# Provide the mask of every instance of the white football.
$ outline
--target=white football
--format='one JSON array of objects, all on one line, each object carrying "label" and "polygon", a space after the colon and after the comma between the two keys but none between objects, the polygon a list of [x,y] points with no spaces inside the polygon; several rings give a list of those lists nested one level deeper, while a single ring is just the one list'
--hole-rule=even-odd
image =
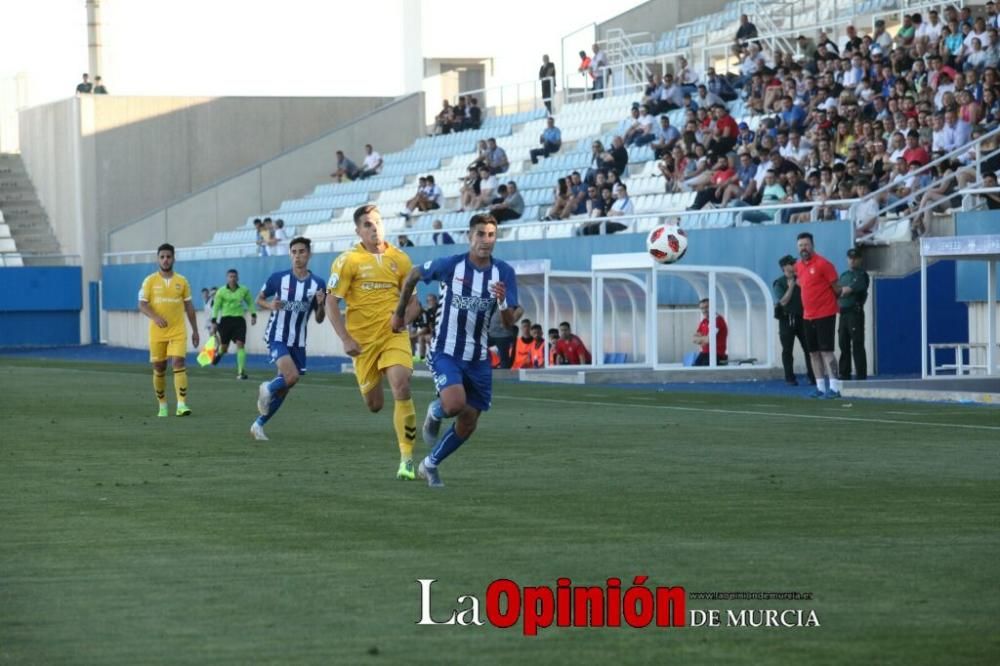
[{"label": "white football", "polygon": [[656,262],[666,264],[677,262],[684,256],[688,246],[688,239],[684,230],[675,225],[667,224],[658,226],[651,230],[647,238],[647,248],[650,255]]}]

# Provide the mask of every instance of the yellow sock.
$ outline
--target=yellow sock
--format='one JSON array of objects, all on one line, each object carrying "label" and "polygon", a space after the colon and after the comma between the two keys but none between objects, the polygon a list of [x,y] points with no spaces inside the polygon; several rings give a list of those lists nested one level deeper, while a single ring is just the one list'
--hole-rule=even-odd
[{"label": "yellow sock", "polygon": [[393,421],[399,444],[400,453],[403,460],[412,460],[413,449],[416,433],[416,417],[415,408],[412,399],[405,400],[395,400],[394,407]]},{"label": "yellow sock", "polygon": [[181,369],[174,369],[173,373],[175,390],[178,404],[186,404],[186,400],[188,389],[188,378],[186,372],[186,368]]},{"label": "yellow sock", "polygon": [[160,372],[154,369],[153,372],[153,381],[154,391],[157,399],[160,404],[166,404],[165,392],[166,384],[165,372]]}]

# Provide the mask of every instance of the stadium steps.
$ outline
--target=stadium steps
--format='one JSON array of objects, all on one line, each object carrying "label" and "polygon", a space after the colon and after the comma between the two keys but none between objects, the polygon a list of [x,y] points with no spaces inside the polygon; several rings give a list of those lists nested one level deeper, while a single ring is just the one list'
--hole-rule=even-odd
[{"label": "stadium steps", "polygon": [[[919,241],[912,241],[868,246],[864,246],[864,266],[866,270],[881,277],[904,277],[912,274],[920,270],[920,246]],[[955,215],[953,213],[935,215],[930,218],[928,224],[928,235],[936,237],[955,236]],[[934,259],[928,263],[934,263]]]},{"label": "stadium steps", "polygon": [[33,185],[27,173],[20,155],[10,154],[0,154],[0,209],[19,252],[26,255],[25,264],[31,263],[30,254],[60,254],[61,250],[46,213],[39,201]]}]

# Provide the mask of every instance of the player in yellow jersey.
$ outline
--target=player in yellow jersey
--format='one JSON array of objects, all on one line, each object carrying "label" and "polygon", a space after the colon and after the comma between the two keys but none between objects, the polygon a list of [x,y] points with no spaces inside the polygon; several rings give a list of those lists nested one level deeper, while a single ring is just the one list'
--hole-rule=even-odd
[{"label": "player in yellow jersey", "polygon": [[[412,268],[412,263],[405,253],[385,241],[384,225],[378,207],[370,204],[359,207],[354,214],[356,232],[361,240],[356,246],[337,257],[333,262],[327,288],[326,311],[334,330],[343,343],[345,353],[353,359],[356,377],[367,407],[372,412],[379,412],[384,405],[383,374],[387,378],[394,398],[393,420],[401,457],[397,475],[398,479],[415,479],[412,454],[416,433],[415,409],[410,395],[410,379],[412,372],[412,353],[408,333],[394,333],[389,323],[399,298],[400,286]],[[406,313],[407,324],[420,314],[419,302],[415,295],[410,301]],[[340,310],[340,300],[347,301],[346,321]]]},{"label": "player in yellow jersey", "polygon": [[186,403],[188,384],[185,364],[186,344],[186,331],[184,321],[185,314],[192,328],[191,341],[196,350],[200,342],[189,282],[184,277],[173,272],[174,248],[171,244],[162,244],[157,251],[158,271],[146,277],[139,292],[139,311],[151,320],[149,328],[150,360],[153,366],[153,386],[159,405],[158,417],[167,417],[168,411],[165,394],[167,358],[171,359],[177,403],[176,416],[186,416],[192,414]]}]

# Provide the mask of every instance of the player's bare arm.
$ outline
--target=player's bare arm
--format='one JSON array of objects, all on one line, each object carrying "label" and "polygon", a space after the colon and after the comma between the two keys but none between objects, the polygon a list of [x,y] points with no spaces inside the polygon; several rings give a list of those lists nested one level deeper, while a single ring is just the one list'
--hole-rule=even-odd
[{"label": "player's bare arm", "polygon": [[315,320],[319,325],[324,321],[326,316],[325,311],[326,292],[323,290],[319,290],[315,295],[316,308],[315,311]]},{"label": "player's bare arm", "polygon": [[192,329],[192,334],[191,336],[192,344],[196,349],[200,344],[200,335],[198,331],[195,309],[191,300],[186,300],[184,303],[185,310],[187,317]]},{"label": "player's bare arm", "polygon": [[283,304],[281,300],[276,298],[269,302],[262,292],[258,294],[256,301],[259,308],[263,310],[276,311],[280,310]]},{"label": "player's bare arm", "polygon": [[417,312],[411,315],[414,300],[413,292],[417,284],[421,278],[421,272],[419,268],[414,267],[407,276],[402,285],[400,291],[400,295],[397,307],[391,318],[391,327],[394,332],[399,332],[405,329],[407,324],[419,315],[419,303],[417,303]]},{"label": "player's bare arm", "polygon": [[335,332],[342,342],[346,354],[352,358],[361,354],[362,349],[358,342],[353,338],[347,330],[343,315],[340,310],[340,303],[341,299],[331,293],[325,297],[325,304],[326,314],[330,321]]},{"label": "player's bare arm", "polygon": [[523,312],[522,308],[511,308],[507,307],[506,298],[506,285],[502,282],[498,281],[492,285],[491,289],[499,304],[501,321],[504,327],[509,328],[514,326],[519,316],[518,311]]},{"label": "player's bare arm", "polygon": [[166,328],[169,324],[153,310],[147,301],[139,301],[139,308],[140,312],[150,319],[160,328]]}]

